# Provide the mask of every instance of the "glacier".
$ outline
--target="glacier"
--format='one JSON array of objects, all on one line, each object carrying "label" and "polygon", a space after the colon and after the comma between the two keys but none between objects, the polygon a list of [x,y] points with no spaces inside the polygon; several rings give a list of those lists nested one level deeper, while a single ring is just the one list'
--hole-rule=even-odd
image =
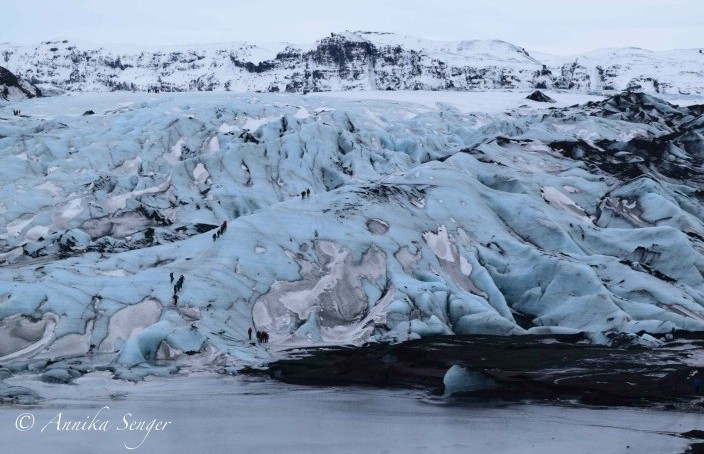
[{"label": "glacier", "polygon": [[[680,105],[632,91],[607,97],[555,90],[546,92],[556,103],[545,104],[525,99],[532,89],[489,93],[355,92],[299,95],[258,93],[120,93],[76,94],[0,104],[0,337],[0,363],[10,372],[38,372],[48,382],[69,382],[89,370],[109,370],[120,378],[137,379],[149,374],[171,374],[183,368],[233,373],[245,366],[261,367],[299,347],[402,341],[436,335],[465,334],[508,335],[590,333],[594,342],[608,342],[607,333],[639,334],[647,344],[672,331],[704,331],[704,226],[702,222],[702,108],[697,97],[671,97]],[[270,332],[270,344],[251,343],[246,335],[249,327]],[[169,273],[186,278],[175,305]],[[229,222],[226,233],[212,237],[224,219]],[[31,396],[31,392],[14,389],[14,396]],[[11,115],[19,107],[24,116]]]}]

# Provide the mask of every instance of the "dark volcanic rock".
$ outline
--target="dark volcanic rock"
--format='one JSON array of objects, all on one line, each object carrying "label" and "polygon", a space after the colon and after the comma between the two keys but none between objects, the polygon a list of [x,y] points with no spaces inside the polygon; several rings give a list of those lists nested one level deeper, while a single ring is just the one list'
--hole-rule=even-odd
[{"label": "dark volcanic rock", "polygon": [[[625,181],[646,175],[658,181],[662,175],[687,185],[701,188],[704,181],[704,127],[699,106],[683,107],[673,105],[655,97],[643,93],[625,92],[598,102],[591,102],[585,105],[591,116],[600,117],[635,123],[643,123],[657,130],[659,134],[639,135],[626,141],[600,140],[595,142],[577,141],[573,142],[563,141],[553,142],[549,144],[552,149],[574,159],[593,164],[605,173],[617,176]],[[553,115],[562,115],[558,112]]]},{"label": "dark volcanic rock", "polygon": [[307,351],[298,359],[281,360],[271,365],[269,372],[272,377],[288,383],[311,385],[356,385],[423,388],[441,394],[444,390],[443,378],[452,366],[458,365],[491,379],[498,386],[466,393],[475,398],[573,400],[592,405],[662,405],[675,403],[689,405],[697,399],[691,377],[696,369],[685,364],[686,351],[677,347],[655,349],[636,347],[623,348],[588,345],[581,335],[565,336],[526,336],[504,337],[482,336],[459,336],[423,339],[394,345],[370,344],[358,349],[336,349]]},{"label": "dark volcanic rock", "polygon": [[538,102],[545,102],[552,103],[557,102],[537,89],[536,91],[526,97],[526,99],[532,100]]},{"label": "dark volcanic rock", "polygon": [[14,74],[5,68],[0,66],[0,99],[7,100],[16,100],[41,96],[41,91],[33,85],[19,78]]}]

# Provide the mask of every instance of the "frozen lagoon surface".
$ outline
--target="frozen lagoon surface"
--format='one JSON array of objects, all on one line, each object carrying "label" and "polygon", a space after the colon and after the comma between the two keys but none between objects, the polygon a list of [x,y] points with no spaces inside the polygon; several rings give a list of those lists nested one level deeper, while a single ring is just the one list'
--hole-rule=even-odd
[{"label": "frozen lagoon surface", "polygon": [[[328,387],[316,388],[285,385],[268,380],[208,375],[149,379],[136,383],[114,380],[99,372],[80,377],[72,386],[34,383],[37,392],[54,395],[40,406],[0,407],[0,434],[3,454],[54,452],[77,454],[142,452],[172,454],[200,452],[207,453],[416,453],[464,453],[525,454],[601,453],[678,454],[684,452],[689,442],[678,434],[703,427],[704,416],[700,414],[627,408],[597,409],[525,404],[495,406],[461,403],[415,391]],[[107,420],[111,424],[106,430],[62,431],[55,422],[58,414],[65,421],[96,421],[95,428]],[[124,427],[123,416],[130,423],[144,421],[171,422],[161,431],[117,430]],[[30,412],[35,418],[34,428],[21,432],[15,428],[18,418]]]}]

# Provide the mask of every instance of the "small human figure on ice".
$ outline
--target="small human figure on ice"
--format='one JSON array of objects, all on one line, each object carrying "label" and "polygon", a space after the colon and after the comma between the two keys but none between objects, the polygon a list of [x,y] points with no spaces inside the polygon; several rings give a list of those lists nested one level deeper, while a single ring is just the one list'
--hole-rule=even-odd
[{"label": "small human figure on ice", "polygon": [[184,274],[181,274],[174,287],[174,294],[178,293],[182,287],[185,279],[183,275]]}]

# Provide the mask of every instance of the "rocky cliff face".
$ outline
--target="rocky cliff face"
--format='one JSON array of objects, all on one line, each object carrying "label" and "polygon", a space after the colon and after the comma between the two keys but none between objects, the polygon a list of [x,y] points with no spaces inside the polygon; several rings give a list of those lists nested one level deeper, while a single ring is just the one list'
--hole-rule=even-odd
[{"label": "rocky cliff face", "polygon": [[0,43],[0,61],[14,72],[49,92],[60,91],[114,91],[118,90],[299,92],[347,90],[476,90],[526,88],[553,88],[602,91],[632,89],[657,93],[704,93],[704,54],[698,49],[663,52],[652,52],[640,49],[609,49],[571,57],[530,54],[520,47],[500,41],[437,42],[383,33],[347,32],[326,37],[311,45],[230,43],[151,49],[111,47],[67,41],[44,42],[34,46],[16,46]]},{"label": "rocky cliff face", "polygon": [[39,89],[33,85],[21,79],[18,79],[17,76],[5,68],[0,65],[0,99],[5,100],[17,100],[41,96],[41,93]]}]

